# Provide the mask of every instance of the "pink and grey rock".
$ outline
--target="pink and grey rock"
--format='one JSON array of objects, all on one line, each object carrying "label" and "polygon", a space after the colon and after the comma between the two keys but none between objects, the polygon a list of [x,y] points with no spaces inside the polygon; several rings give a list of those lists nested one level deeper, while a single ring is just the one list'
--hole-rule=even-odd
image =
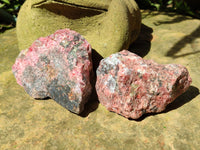
[{"label": "pink and grey rock", "polygon": [[99,100],[109,111],[115,112],[127,118],[137,119],[146,113],[155,113],[163,111],[169,103],[173,102],[176,98],[187,90],[190,85],[192,81],[187,69],[183,66],[175,64],[165,64],[167,65],[158,64],[151,60],[145,60],[135,54],[130,52],[126,50],[120,52],[112,55],[102,60],[97,70],[97,77],[96,88]]},{"label": "pink and grey rock", "polygon": [[53,34],[49,36],[40,38],[33,43],[28,49],[21,51],[15,63],[12,68],[14,74],[18,84],[24,87],[25,91],[32,97],[37,99],[41,99],[49,97],[53,99],[61,105],[73,112],[78,114],[82,112],[84,108],[84,105],[87,101],[91,93],[92,89],[90,79],[92,72],[91,47],[89,43],[78,33],[74,31],[67,29],[63,29],[57,31]]}]

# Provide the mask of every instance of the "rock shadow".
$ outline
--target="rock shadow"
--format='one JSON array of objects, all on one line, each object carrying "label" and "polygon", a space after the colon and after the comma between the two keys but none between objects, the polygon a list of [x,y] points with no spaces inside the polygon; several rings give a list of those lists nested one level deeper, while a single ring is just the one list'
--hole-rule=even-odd
[{"label": "rock shadow", "polygon": [[93,76],[92,78],[93,80],[91,81],[93,89],[92,92],[91,96],[87,103],[85,105],[83,112],[80,114],[78,114],[82,117],[87,117],[89,114],[97,109],[99,104],[98,96],[97,95],[95,86],[96,82],[96,71],[98,67],[100,62],[103,58],[96,50],[92,49],[92,54],[93,70],[94,74],[91,76]]},{"label": "rock shadow", "polygon": [[146,56],[149,52],[151,48],[151,41],[153,37],[152,35],[153,31],[153,29],[143,24],[141,26],[141,30],[139,35],[137,39],[130,45],[128,49],[129,51],[134,53],[142,57]]},{"label": "rock shadow", "polygon": [[96,71],[98,67],[100,62],[103,58],[95,49],[92,49],[92,58],[93,66],[93,70],[95,74],[95,78],[96,76]]},{"label": "rock shadow", "polygon": [[170,103],[166,108],[164,112],[161,113],[166,113],[170,111],[174,110],[180,107],[189,102],[193,99],[200,94],[199,89],[193,86],[190,86],[188,90],[184,93],[174,100],[174,102]]},{"label": "rock shadow", "polygon": [[[159,113],[153,113],[145,114],[141,117],[139,117],[141,118],[134,120],[139,122],[150,116],[153,116],[165,113],[167,113],[173,110],[177,109],[182,106],[194,99],[194,98],[200,94],[199,89],[197,87],[191,86],[190,86],[188,90],[177,98],[171,103],[169,104],[168,105],[164,111]],[[132,120],[134,119],[130,119],[128,120]]]},{"label": "rock shadow", "polygon": [[97,109],[99,104],[98,96],[97,95],[96,90],[97,89],[93,88],[91,96],[88,102],[85,104],[83,112],[78,115],[82,117],[87,117],[89,114]]}]

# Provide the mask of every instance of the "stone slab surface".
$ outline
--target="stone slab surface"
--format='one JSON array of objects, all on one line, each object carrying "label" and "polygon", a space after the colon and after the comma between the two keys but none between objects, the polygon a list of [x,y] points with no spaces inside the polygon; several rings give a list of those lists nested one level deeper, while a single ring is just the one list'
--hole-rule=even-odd
[{"label": "stone slab surface", "polygon": [[[17,47],[17,41],[15,33],[15,29],[10,30],[0,35],[0,114],[0,150],[7,150],[17,149],[21,150],[34,149],[41,150],[45,149],[49,150],[76,149],[88,149],[104,150],[109,149],[113,150],[118,149],[130,150],[159,149],[170,150],[199,149],[200,145],[200,98],[199,94],[200,82],[199,78],[200,74],[200,20],[193,19],[169,13],[147,12],[143,12],[143,24],[149,27],[153,28],[151,47],[149,51],[143,46],[143,50],[146,55],[144,59],[153,59],[159,63],[178,63],[187,67],[193,80],[193,82],[188,91],[168,106],[167,110],[160,114],[146,116],[139,120],[129,120],[117,114],[110,112],[104,107],[94,98],[87,107],[89,111],[81,116],[71,113],[61,106],[52,100],[35,100],[25,93],[22,87],[17,84],[11,71],[11,67],[14,63],[19,51]],[[141,46],[135,46],[134,52]],[[150,36],[144,33],[143,38]],[[150,46],[149,42],[144,42],[147,46]],[[142,55],[142,52],[137,52]]]}]

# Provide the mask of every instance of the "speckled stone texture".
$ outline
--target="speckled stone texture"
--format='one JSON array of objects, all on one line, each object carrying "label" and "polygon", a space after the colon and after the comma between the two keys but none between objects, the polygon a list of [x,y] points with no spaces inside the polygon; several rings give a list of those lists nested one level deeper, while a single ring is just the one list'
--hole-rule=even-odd
[{"label": "speckled stone texture", "polygon": [[127,118],[137,119],[146,113],[155,113],[160,112],[164,110],[168,104],[175,100],[178,96],[185,92],[189,87],[192,81],[186,68],[183,66],[175,64],[168,64],[166,65],[158,64],[151,60],[145,60],[137,55],[126,50],[120,52],[112,55],[102,60],[97,70],[97,77],[96,88],[99,100],[109,111],[115,112]]},{"label": "speckled stone texture", "polygon": [[41,99],[49,97],[53,99],[61,105],[71,111],[78,114],[82,112],[84,108],[84,105],[87,101],[91,93],[92,87],[90,81],[90,77],[92,74],[91,49],[91,47],[87,41],[78,33],[74,31],[67,29],[63,29],[57,31],[53,34],[47,37],[42,37],[37,40],[32,44],[30,48],[22,51],[21,52],[12,68],[14,74],[18,84],[24,87],[25,91],[32,97],[37,99]]}]

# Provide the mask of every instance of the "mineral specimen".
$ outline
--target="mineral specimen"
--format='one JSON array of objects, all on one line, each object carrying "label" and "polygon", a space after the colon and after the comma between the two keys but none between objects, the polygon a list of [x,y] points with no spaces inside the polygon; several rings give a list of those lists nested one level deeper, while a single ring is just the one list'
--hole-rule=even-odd
[{"label": "mineral specimen", "polygon": [[180,95],[187,90],[190,85],[192,81],[186,68],[183,66],[175,64],[168,64],[166,65],[158,64],[151,60],[145,60],[135,54],[125,50],[120,52],[112,55],[102,60],[97,70],[97,77],[96,88],[99,100],[109,111],[115,112],[127,118],[137,119],[146,113],[154,113],[163,111],[169,103],[173,101]]},{"label": "mineral specimen", "polygon": [[54,34],[46,37],[42,37],[35,41],[28,49],[21,51],[15,63],[12,68],[12,70],[16,78],[18,84],[24,87],[25,91],[32,97],[37,99],[41,99],[49,97],[53,99],[60,104],[69,110],[77,114],[81,113],[84,108],[84,105],[87,101],[91,93],[92,87],[90,82],[90,78],[92,74],[91,47],[89,43],[78,33],[74,31],[67,29],[57,30]]}]

